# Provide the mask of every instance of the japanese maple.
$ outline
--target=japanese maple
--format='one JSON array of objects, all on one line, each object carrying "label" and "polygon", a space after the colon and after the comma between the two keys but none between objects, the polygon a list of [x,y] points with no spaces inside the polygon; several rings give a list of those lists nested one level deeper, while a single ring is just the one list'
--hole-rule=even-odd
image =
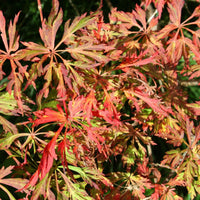
[{"label": "japanese maple", "polygon": [[[33,41],[21,41],[16,31],[16,27],[20,12],[15,16],[14,21],[10,21],[7,35],[6,21],[2,11],[0,11],[0,28],[4,49],[0,49],[0,123],[3,127],[0,137],[0,149],[6,152],[12,160],[12,165],[0,168],[0,188],[5,191],[10,199],[16,199],[6,187],[11,186],[17,190],[16,194],[28,199],[72,199],[76,200],[91,199],[184,199],[177,187],[184,188],[193,200],[200,192],[200,147],[199,143],[200,133],[199,117],[200,113],[200,101],[189,103],[187,93],[179,77],[185,78],[198,84],[200,72],[199,62],[200,36],[199,30],[200,24],[200,6],[196,7],[190,17],[182,21],[182,11],[184,4],[184,0],[144,0],[131,12],[119,11],[114,7],[108,16],[109,21],[105,22],[102,10],[102,1],[98,11],[82,15],[63,23],[63,12],[58,0],[53,0],[51,12],[46,20],[43,16],[39,0],[41,24],[39,31],[41,42],[37,43]],[[165,7],[169,15],[169,20],[161,29],[159,24]],[[164,150],[164,155],[159,159],[155,150],[161,140]],[[149,5],[153,5],[158,13],[148,18],[146,12]],[[11,71],[9,75],[4,72],[5,60],[9,60]],[[30,88],[35,91],[35,100],[28,97]],[[6,116],[18,116],[17,122]],[[62,26],[63,30],[61,37],[56,37]],[[180,71],[179,64],[181,60],[185,61]]]}]

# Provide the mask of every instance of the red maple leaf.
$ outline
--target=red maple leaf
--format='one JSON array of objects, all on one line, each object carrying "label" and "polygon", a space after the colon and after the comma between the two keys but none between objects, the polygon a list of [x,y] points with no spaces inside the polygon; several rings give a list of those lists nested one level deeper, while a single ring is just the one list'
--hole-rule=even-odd
[{"label": "red maple leaf", "polygon": [[58,111],[53,110],[48,108],[46,108],[43,110],[41,110],[34,112],[34,114],[37,118],[37,119],[33,121],[34,126],[37,126],[41,124],[52,122],[57,122],[63,124],[65,124],[67,122],[67,118],[65,113],[63,111],[59,104],[57,105]]},{"label": "red maple leaf", "polygon": [[189,50],[191,50],[195,55],[197,60],[199,60],[200,56],[200,54],[197,46],[194,45],[191,39],[187,38],[185,35],[186,32],[195,36],[199,37],[199,32],[191,29],[190,28],[191,25],[196,26],[194,25],[198,26],[199,24],[200,10],[200,6],[196,7],[194,11],[190,16],[189,18],[182,22],[181,17],[182,9],[184,5],[184,0],[173,0],[170,4],[168,1],[168,10],[170,19],[170,23],[163,28],[158,34],[157,40],[158,39],[163,39],[170,36],[170,32],[172,36],[168,40],[168,44],[169,44],[167,48],[168,55],[172,62],[175,63],[180,59],[182,55],[186,59],[188,59],[189,54]]},{"label": "red maple leaf", "polygon": [[21,54],[22,53],[18,50],[19,46],[19,37],[17,34],[16,28],[16,24],[18,20],[20,12],[15,16],[13,24],[11,20],[8,29],[8,40],[7,42],[6,25],[6,21],[4,16],[3,15],[2,11],[0,11],[0,28],[1,36],[5,49],[5,51],[4,51],[0,49],[0,80],[2,79],[5,74],[3,70],[3,65],[7,59],[8,60],[10,61],[11,71],[10,75],[7,77],[9,81],[7,85],[7,91],[8,91],[10,95],[12,91],[14,88],[14,96],[18,103],[18,105],[21,111],[23,111],[23,107],[21,89],[21,84],[22,86],[24,75],[28,80],[29,74],[26,72],[27,66],[22,66],[22,65],[19,61],[22,59]]},{"label": "red maple leaf", "polygon": [[105,99],[104,105],[104,109],[100,110],[99,111],[99,115],[106,121],[111,124],[112,124],[116,126],[120,126],[121,125],[120,118],[120,114],[117,110],[114,104],[113,105],[113,101],[111,97],[106,90],[107,89],[104,89]]},{"label": "red maple leaf", "polygon": [[57,154],[56,156],[55,150],[56,140],[58,136],[62,130],[64,125],[61,125],[59,129],[57,131],[54,136],[49,143],[48,143],[44,149],[42,157],[39,165],[37,170],[32,176],[30,179],[30,181],[21,189],[16,192],[18,192],[22,190],[26,189],[30,186],[34,186],[37,183],[38,179],[42,180],[50,170],[53,164],[54,158],[56,161],[57,157]]}]

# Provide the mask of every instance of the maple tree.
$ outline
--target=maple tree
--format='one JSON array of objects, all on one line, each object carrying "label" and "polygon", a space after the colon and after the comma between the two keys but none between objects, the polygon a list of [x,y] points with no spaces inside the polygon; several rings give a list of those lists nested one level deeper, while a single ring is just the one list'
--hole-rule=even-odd
[{"label": "maple tree", "polygon": [[[76,200],[97,199],[183,199],[183,195],[179,191],[178,187],[185,189],[193,200],[200,192],[200,143],[200,126],[199,122],[200,108],[200,101],[188,102],[188,95],[179,77],[199,84],[200,56],[200,31],[200,6],[196,7],[191,15],[186,20],[182,20],[182,11],[184,4],[184,0],[157,1],[153,0],[144,0],[131,12],[119,11],[114,7],[109,14],[109,22],[105,22],[101,5],[97,11],[82,15],[63,23],[63,12],[58,0],[52,0],[52,8],[48,17],[44,19],[39,0],[41,24],[39,31],[41,43],[20,41],[16,28],[20,12],[15,17],[6,30],[6,21],[2,11],[0,11],[0,25],[1,37],[4,47],[0,51],[0,123],[2,127],[0,137],[0,151],[5,152],[11,164],[0,169],[0,188],[7,194],[9,199],[16,199],[7,186],[17,189],[15,194],[25,199],[72,199]],[[165,7],[169,16],[169,22],[161,28],[157,27],[160,20]],[[165,148],[162,158],[157,159],[155,150],[159,140]],[[148,18],[146,14],[149,5],[153,5],[158,13]],[[61,38],[56,37],[63,24],[63,31]],[[35,96],[30,96],[29,91],[35,91]],[[182,60],[183,65],[180,70],[179,64]],[[7,65],[11,72],[6,70]]]}]

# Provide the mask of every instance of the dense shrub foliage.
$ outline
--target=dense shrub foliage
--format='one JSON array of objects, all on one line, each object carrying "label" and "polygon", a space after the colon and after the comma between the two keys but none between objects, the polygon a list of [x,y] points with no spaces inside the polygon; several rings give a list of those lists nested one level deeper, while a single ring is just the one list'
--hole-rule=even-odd
[{"label": "dense shrub foliage", "polygon": [[[178,200],[189,194],[192,200],[200,193],[200,127],[199,123],[200,107],[200,101],[188,101],[187,87],[191,85],[199,86],[200,66],[200,6],[194,8],[193,12],[186,20],[182,15],[184,0],[159,1],[151,0],[141,1],[141,5],[137,5],[132,12],[123,12],[113,8],[109,15],[109,22],[105,22],[101,6],[97,11],[78,16],[74,19],[63,22],[63,10],[59,6],[58,0],[53,0],[51,12],[46,20],[43,16],[39,1],[41,24],[39,31],[41,39],[39,43],[32,41],[20,41],[20,37],[15,29],[20,13],[7,25],[2,11],[0,11],[0,24],[1,38],[3,46],[0,50],[0,122],[1,126],[0,139],[1,158],[0,181],[0,194],[6,195],[6,199],[47,199],[51,200],[58,199],[88,200],[93,199],[148,199],[157,200],[174,199]],[[169,18],[165,25],[159,26],[164,9]],[[149,7],[155,11],[149,15]]]}]

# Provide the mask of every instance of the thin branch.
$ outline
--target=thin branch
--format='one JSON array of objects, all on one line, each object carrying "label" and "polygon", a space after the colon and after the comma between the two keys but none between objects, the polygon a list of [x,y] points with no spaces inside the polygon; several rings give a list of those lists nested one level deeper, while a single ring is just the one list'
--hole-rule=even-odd
[{"label": "thin branch", "polygon": [[113,8],[112,3],[111,4],[110,0],[105,0],[110,10],[114,9]]},{"label": "thin branch", "polygon": [[77,8],[73,2],[71,1],[73,0],[69,0],[69,2],[73,9],[74,9],[77,16],[80,16],[80,14]]},{"label": "thin branch", "polygon": [[40,14],[41,24],[43,21],[43,17],[42,8],[41,1],[39,0],[37,0],[38,5],[38,9]]},{"label": "thin branch", "polygon": [[154,12],[151,16],[150,16],[147,22],[149,24],[151,21],[155,16],[158,12],[156,8]]},{"label": "thin branch", "polygon": [[189,86],[198,86],[200,82],[199,83],[200,80],[198,79],[196,80],[178,80],[179,84],[182,86],[188,87]]}]

